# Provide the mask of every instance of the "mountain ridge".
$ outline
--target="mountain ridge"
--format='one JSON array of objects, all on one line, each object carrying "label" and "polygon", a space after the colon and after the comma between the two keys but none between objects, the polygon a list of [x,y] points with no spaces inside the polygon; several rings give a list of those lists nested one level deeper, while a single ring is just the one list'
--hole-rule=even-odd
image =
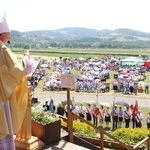
[{"label": "mountain ridge", "polygon": [[[142,34],[143,36],[148,35],[150,36],[150,33],[136,30],[131,29],[127,28],[120,28],[113,30],[104,29],[100,30],[87,28],[83,27],[65,27],[67,28],[63,28],[51,30],[42,30],[28,31],[20,32],[23,33],[28,33],[41,32],[45,32],[43,31],[50,32],[65,32],[63,31],[67,32],[66,31],[70,33],[68,34],[72,34],[72,33],[76,35],[79,32],[81,32],[82,35],[80,36],[86,36],[87,34],[87,33],[99,34],[97,33],[102,34],[102,33],[107,34],[105,33],[109,34],[113,32],[128,34],[130,33],[130,34],[139,36],[140,35]],[[85,32],[86,34],[84,34]]]},{"label": "mountain ridge", "polygon": [[150,46],[150,33],[134,30],[126,28],[121,28],[114,30],[103,29],[101,30],[92,29],[81,27],[66,27],[68,28],[63,28],[52,30],[43,30],[27,31],[21,32],[14,30],[12,30],[12,40],[14,44],[14,46],[16,46],[20,43],[25,44],[30,46],[28,47],[37,47],[37,43],[39,45],[46,45],[46,47],[52,46],[51,44],[58,46],[57,42],[58,43],[62,46],[67,45],[73,46],[74,43],[78,47],[80,47],[80,45],[86,45],[86,48],[87,47],[91,46],[108,48],[109,45],[111,45],[110,48],[116,47],[120,48],[125,46],[126,47],[130,47],[135,48],[133,47],[142,48],[149,48]]}]

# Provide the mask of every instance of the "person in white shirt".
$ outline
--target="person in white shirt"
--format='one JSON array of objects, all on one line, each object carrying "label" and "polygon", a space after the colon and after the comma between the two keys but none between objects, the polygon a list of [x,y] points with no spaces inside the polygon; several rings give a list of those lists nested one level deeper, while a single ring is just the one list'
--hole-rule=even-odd
[{"label": "person in white shirt", "polygon": [[129,124],[131,119],[132,112],[130,110],[128,106],[124,112],[125,126],[125,128],[129,128]]},{"label": "person in white shirt", "polygon": [[109,124],[111,121],[111,112],[108,106],[105,111],[105,116],[106,128],[109,128]]},{"label": "person in white shirt", "polygon": [[88,107],[86,109],[86,120],[90,122],[91,120],[92,122],[92,111],[91,104],[88,104]]},{"label": "person in white shirt", "polygon": [[145,93],[148,94],[149,94],[149,82],[147,82],[149,81],[145,82]]},{"label": "person in white shirt", "polygon": [[85,105],[84,107],[82,103],[79,107],[79,116],[83,118],[85,118],[86,110]]},{"label": "person in white shirt", "polygon": [[98,115],[99,119],[100,127],[102,127],[104,122],[104,115],[105,111],[103,106],[101,105],[99,109],[99,114]]},{"label": "person in white shirt", "polygon": [[123,120],[123,117],[124,113],[121,106],[119,107],[118,116],[118,127],[121,128]]},{"label": "person in white shirt", "polygon": [[[72,105],[72,113],[73,113],[77,115],[79,114],[79,108],[75,103],[74,105],[74,109]],[[77,118],[73,118],[73,120],[77,120]]]},{"label": "person in white shirt", "polygon": [[146,120],[147,122],[147,129],[149,129],[150,131],[150,112],[149,112]]},{"label": "person in white shirt", "polygon": [[[68,103],[67,105],[66,103],[65,108],[66,117],[68,117]],[[70,111],[72,111],[72,105],[70,105]]]},{"label": "person in white shirt", "polygon": [[75,103],[75,107],[76,108],[72,109],[72,113],[77,114],[77,116],[79,112],[79,108]]},{"label": "person in white shirt", "polygon": [[142,126],[143,115],[142,114],[139,109],[138,112],[136,116],[135,115],[136,122],[136,126],[137,128],[141,128]]},{"label": "person in white shirt", "polygon": [[93,123],[96,127],[98,124],[98,118],[96,110],[97,110],[96,104],[94,104],[92,109],[93,119]]},{"label": "person in white shirt", "polygon": [[117,128],[118,122],[118,112],[119,114],[117,106],[114,106],[114,107],[111,113],[112,113],[113,126],[113,130]]}]

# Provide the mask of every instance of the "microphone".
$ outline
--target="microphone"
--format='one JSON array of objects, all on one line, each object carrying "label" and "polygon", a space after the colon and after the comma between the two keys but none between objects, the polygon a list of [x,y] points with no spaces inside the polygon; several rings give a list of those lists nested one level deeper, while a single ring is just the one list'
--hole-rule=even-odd
[{"label": "microphone", "polygon": [[9,44],[12,51],[13,53],[13,47],[12,49],[11,42],[9,40],[8,43]]}]

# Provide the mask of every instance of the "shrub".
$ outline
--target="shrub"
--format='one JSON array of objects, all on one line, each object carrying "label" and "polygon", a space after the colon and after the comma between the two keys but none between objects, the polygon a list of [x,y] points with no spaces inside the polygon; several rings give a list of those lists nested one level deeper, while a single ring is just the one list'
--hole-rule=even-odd
[{"label": "shrub", "polygon": [[116,130],[112,133],[113,136],[120,140],[124,142],[131,143],[137,143],[141,141],[148,136],[149,132],[146,128],[133,128],[135,129],[131,128],[120,128]]},{"label": "shrub", "polygon": [[[78,121],[75,121],[74,119],[73,123],[73,127],[74,133],[75,133],[82,136],[87,137],[91,137],[95,138],[98,137],[93,127],[90,126],[82,122]],[[62,121],[62,125],[64,126],[68,126],[67,125],[66,123]]]},{"label": "shrub", "polygon": [[80,135],[84,135],[86,137],[97,137],[97,135],[93,127],[90,126],[84,123],[77,121],[73,121],[73,126],[74,132]]}]

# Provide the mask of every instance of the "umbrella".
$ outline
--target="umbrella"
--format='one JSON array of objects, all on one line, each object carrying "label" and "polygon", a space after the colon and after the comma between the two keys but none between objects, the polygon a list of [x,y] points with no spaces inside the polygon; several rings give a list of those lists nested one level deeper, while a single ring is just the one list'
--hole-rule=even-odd
[{"label": "umbrella", "polygon": [[84,60],[84,58],[80,57],[79,56],[79,60]]},{"label": "umbrella", "polygon": [[53,83],[57,83],[57,80],[55,79],[49,80]]},{"label": "umbrella", "polygon": [[99,71],[99,68],[98,67],[94,67],[94,70]]},{"label": "umbrella", "polygon": [[48,61],[49,63],[53,61],[51,60],[50,58]]},{"label": "umbrella", "polygon": [[121,101],[119,101],[114,104],[116,105],[129,107],[129,104],[125,102]]},{"label": "umbrella", "polygon": [[100,76],[99,75],[101,74],[97,71],[93,73],[95,74],[94,75]]},{"label": "umbrella", "polygon": [[141,75],[138,75],[137,77],[138,79],[142,79],[145,78]]},{"label": "umbrella", "polygon": [[111,107],[111,105],[110,104],[105,102],[101,102],[100,105],[107,107]]},{"label": "umbrella", "polygon": [[41,64],[40,67],[48,68],[47,67],[49,66],[46,64]]}]

